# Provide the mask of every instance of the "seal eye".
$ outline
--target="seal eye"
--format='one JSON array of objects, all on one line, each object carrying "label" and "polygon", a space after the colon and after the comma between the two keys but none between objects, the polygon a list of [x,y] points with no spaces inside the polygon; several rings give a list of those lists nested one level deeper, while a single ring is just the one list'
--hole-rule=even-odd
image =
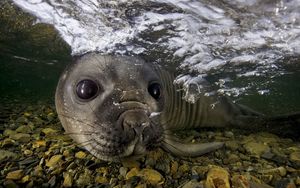
[{"label": "seal eye", "polygon": [[148,86],[148,91],[151,96],[155,99],[158,100],[160,97],[161,93],[160,92],[160,88],[161,90],[160,84],[156,83],[153,83]]},{"label": "seal eye", "polygon": [[99,89],[98,85],[95,81],[87,79],[83,80],[82,80],[77,84],[76,89],[76,93],[79,98],[85,100],[89,100],[94,98],[98,93]]}]

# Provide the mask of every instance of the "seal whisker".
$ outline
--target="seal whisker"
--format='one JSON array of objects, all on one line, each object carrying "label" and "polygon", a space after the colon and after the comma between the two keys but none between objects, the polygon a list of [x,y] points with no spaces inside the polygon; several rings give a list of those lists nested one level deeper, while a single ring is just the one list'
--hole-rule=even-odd
[{"label": "seal whisker", "polygon": [[[86,120],[80,120],[70,116],[60,113],[58,113],[58,115],[63,116],[63,117],[71,119],[83,124],[91,127],[95,129],[96,127],[91,123],[84,122],[89,120],[85,119]],[[99,125],[100,127],[100,124]]]},{"label": "seal whisker", "polygon": [[79,142],[75,145],[78,146],[84,147],[90,145],[92,142],[93,141],[95,140],[93,139],[88,140],[83,142]]},{"label": "seal whisker", "polygon": [[89,103],[88,105],[91,111],[91,114],[94,114],[97,118],[98,116],[98,115],[94,110],[94,106],[91,106]]},{"label": "seal whisker", "polygon": [[85,131],[81,132],[69,132],[63,133],[66,135],[90,135],[94,133],[95,132],[88,132]]}]

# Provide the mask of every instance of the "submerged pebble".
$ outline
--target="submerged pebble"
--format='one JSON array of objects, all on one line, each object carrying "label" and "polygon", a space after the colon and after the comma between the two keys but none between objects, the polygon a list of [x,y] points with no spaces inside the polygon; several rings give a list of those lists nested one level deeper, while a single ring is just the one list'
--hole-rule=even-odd
[{"label": "submerged pebble", "polygon": [[56,155],[52,156],[47,162],[46,160],[46,166],[48,167],[53,168],[57,166],[58,166],[58,165],[62,160],[62,155]]},{"label": "submerged pebble", "polygon": [[254,156],[259,157],[264,153],[269,152],[270,150],[269,146],[263,143],[253,142],[249,142],[247,143],[243,146],[249,154]]},{"label": "submerged pebble", "polygon": [[24,174],[23,170],[17,170],[15,171],[9,172],[6,177],[6,179],[16,180],[20,180],[23,176]]},{"label": "submerged pebble", "polygon": [[[300,186],[300,148],[298,144],[271,134],[264,134],[260,133],[248,135],[244,135],[236,130],[222,132],[218,131],[214,132],[200,131],[202,132],[191,131],[186,135],[195,141],[199,138],[205,138],[211,141],[221,141],[225,142],[224,148],[199,157],[191,158],[183,158],[175,157],[159,148],[138,159],[132,160],[124,160],[120,163],[111,163],[98,160],[86,151],[78,147],[68,136],[64,135],[60,123],[48,123],[49,119],[53,122],[58,121],[53,109],[45,108],[34,110],[34,105],[28,110],[20,113],[21,118],[9,119],[14,124],[20,125],[19,128],[14,126],[6,128],[0,138],[0,159],[1,175],[0,186],[7,187],[34,187],[38,186],[45,187],[102,187],[151,187],[218,188],[236,187],[241,188],[270,187],[265,184],[279,187]],[[17,120],[21,122],[25,121],[29,124],[17,124]]]},{"label": "submerged pebble", "polygon": [[67,172],[66,172],[64,173],[63,174],[63,179],[64,177],[63,183],[63,187],[72,187],[73,183],[73,179],[71,173]]},{"label": "submerged pebble", "polygon": [[207,188],[230,188],[229,178],[229,174],[228,171],[223,168],[219,167],[212,167],[208,172],[205,184]]},{"label": "submerged pebble", "polygon": [[1,161],[5,159],[15,159],[19,156],[15,153],[7,150],[4,150],[0,149],[0,161]]},{"label": "submerged pebble", "polygon": [[22,133],[18,133],[14,134],[11,134],[10,137],[12,139],[19,142],[26,143],[24,142],[28,142],[32,139],[31,138],[30,134]]},{"label": "submerged pebble", "polygon": [[80,151],[76,153],[75,156],[75,157],[80,159],[84,159],[87,155],[85,152],[81,151]]},{"label": "submerged pebble", "polygon": [[153,169],[150,169],[147,168],[143,169],[136,175],[142,177],[146,182],[150,184],[156,186],[154,185],[159,185],[164,183],[164,179],[162,175],[157,171]]}]

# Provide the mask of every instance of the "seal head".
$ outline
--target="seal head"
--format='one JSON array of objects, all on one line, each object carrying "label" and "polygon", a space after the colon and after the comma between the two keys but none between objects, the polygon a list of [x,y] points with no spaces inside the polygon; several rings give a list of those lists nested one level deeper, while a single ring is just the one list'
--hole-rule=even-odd
[{"label": "seal head", "polygon": [[162,85],[155,69],[142,60],[137,58],[118,56],[102,56],[92,53],[80,57],[77,61],[66,68],[59,81],[56,92],[56,106],[59,117],[65,130],[74,140],[100,159],[108,161],[115,161],[125,157],[134,156],[142,154],[159,144],[163,139],[163,127],[155,122],[155,114],[159,114],[164,109],[164,95]]}]

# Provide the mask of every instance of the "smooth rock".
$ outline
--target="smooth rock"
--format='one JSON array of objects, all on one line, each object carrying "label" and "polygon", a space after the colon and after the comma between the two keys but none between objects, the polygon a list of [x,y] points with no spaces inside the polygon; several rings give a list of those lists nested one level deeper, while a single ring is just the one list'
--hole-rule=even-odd
[{"label": "smooth rock", "polygon": [[264,169],[259,171],[259,173],[264,174],[275,175],[277,174],[283,177],[284,176],[288,173],[287,172],[285,168],[283,167],[277,167],[279,168],[268,169]]},{"label": "smooth rock", "polygon": [[190,166],[187,164],[183,164],[178,167],[178,172],[179,174],[183,174],[187,173],[190,169]]},{"label": "smooth rock", "polygon": [[80,174],[79,178],[76,181],[77,185],[80,187],[86,186],[92,184],[92,174],[91,176],[92,172],[90,170],[86,169],[85,168],[84,173]]},{"label": "smooth rock", "polygon": [[138,175],[139,171],[137,168],[133,168],[126,174],[125,179],[128,180],[133,177]]},{"label": "smooth rock", "polygon": [[298,176],[295,181],[295,184],[298,186],[300,186],[300,176]]},{"label": "smooth rock", "polygon": [[234,177],[233,175],[231,179],[232,185],[232,187],[241,188],[250,188],[250,184],[248,180],[245,176],[239,175],[234,175]]},{"label": "smooth rock", "polygon": [[9,172],[6,177],[6,179],[16,180],[20,180],[23,176],[24,174],[23,170],[17,170],[15,171]]},{"label": "smooth rock", "polygon": [[285,179],[280,179],[280,180],[276,182],[274,188],[296,188],[296,186],[293,181],[294,180],[290,179],[284,178]]},{"label": "smooth rock", "polygon": [[228,138],[233,138],[234,137],[234,133],[230,131],[225,131],[224,134],[225,137]]},{"label": "smooth rock", "polygon": [[65,157],[69,157],[71,153],[70,150],[64,150],[63,153],[64,158]]},{"label": "smooth rock", "polygon": [[172,175],[174,176],[176,173],[177,175],[178,167],[179,166],[177,161],[173,161],[171,162],[171,166],[170,170]]},{"label": "smooth rock", "polygon": [[51,157],[50,160],[46,161],[46,166],[50,168],[54,168],[55,167],[62,161],[62,156],[64,155],[55,155]]},{"label": "smooth rock", "polygon": [[148,188],[147,184],[143,184],[142,183],[138,184],[135,188]]},{"label": "smooth rock", "polygon": [[68,172],[64,172],[63,175],[64,179],[63,183],[63,187],[72,187],[73,179],[72,175]]},{"label": "smooth rock", "polygon": [[29,134],[23,133],[17,133],[15,134],[11,134],[10,137],[12,139],[19,142],[26,143],[24,142],[29,142],[31,139]]},{"label": "smooth rock", "polygon": [[122,177],[126,177],[126,176],[128,169],[129,168],[124,167],[120,167],[119,172],[119,173]]},{"label": "smooth rock", "polygon": [[8,136],[16,134],[16,131],[8,129],[4,130],[3,134],[4,136]]},{"label": "smooth rock", "polygon": [[56,183],[56,176],[52,176],[48,182],[47,183],[51,186],[49,187],[54,187]]},{"label": "smooth rock", "polygon": [[25,149],[23,153],[25,154],[23,155],[29,156],[33,155],[33,151],[27,149],[26,150]]},{"label": "smooth rock", "polygon": [[34,142],[32,146],[33,148],[46,147],[46,141],[44,140],[38,140]]},{"label": "smooth rock", "polygon": [[182,188],[204,188],[204,185],[201,183],[195,180],[192,180],[188,182],[183,185]]},{"label": "smooth rock", "polygon": [[31,116],[32,114],[29,112],[24,112],[24,116],[27,117]]},{"label": "smooth rock", "polygon": [[5,188],[19,188],[19,186],[12,180],[5,180],[3,184]]},{"label": "smooth rock", "polygon": [[109,181],[106,177],[102,176],[96,176],[95,181],[97,183],[101,184],[105,184],[109,183]]},{"label": "smooth rock", "polygon": [[16,132],[21,133],[27,133],[27,134],[32,132],[32,130],[30,126],[26,125],[21,125],[23,126],[19,126],[16,130]]},{"label": "smooth rock", "polygon": [[142,169],[138,174],[138,176],[142,177],[144,180],[152,185],[160,185],[164,183],[164,179],[162,175],[157,171],[153,169],[152,169],[144,168],[146,169]]},{"label": "smooth rock", "polygon": [[274,143],[278,142],[279,138],[278,136],[271,133],[265,132],[261,132],[256,134],[255,133],[254,138],[257,140],[263,143]]},{"label": "smooth rock", "polygon": [[126,160],[122,160],[122,163],[123,167],[131,168],[135,168],[139,169],[140,167],[140,163],[138,161],[125,159]]},{"label": "smooth rock", "polygon": [[229,154],[228,157],[223,160],[224,164],[229,164],[239,162],[240,160],[239,156],[238,156],[235,154]]},{"label": "smooth rock", "polygon": [[239,148],[239,144],[235,141],[226,141],[225,143],[225,147],[233,151],[235,151]]},{"label": "smooth rock", "polygon": [[194,172],[201,177],[203,177],[203,179],[205,175],[206,175],[210,168],[209,166],[193,166],[192,168],[192,172]]},{"label": "smooth rock", "polygon": [[6,150],[0,150],[0,161],[2,161],[2,160],[7,158],[8,159],[15,159],[19,156],[17,154]]},{"label": "smooth rock", "polygon": [[97,168],[96,171],[98,173],[104,176],[106,176],[108,173],[108,168],[106,167],[99,167],[101,168]]},{"label": "smooth rock", "polygon": [[58,131],[54,129],[47,127],[49,128],[45,128],[40,131],[43,132],[46,136],[54,134],[58,132]]},{"label": "smooth rock", "polygon": [[55,117],[55,114],[52,112],[51,112],[47,114],[47,117],[48,121],[52,121]]},{"label": "smooth rock", "polygon": [[250,142],[246,143],[243,147],[247,150],[246,151],[252,155],[256,156],[258,157],[264,153],[268,152],[269,150],[270,152],[270,149],[268,145],[262,143],[254,142]]},{"label": "smooth rock", "polygon": [[208,172],[205,184],[206,186],[206,188],[230,188],[229,177],[229,173],[224,168],[218,167],[212,167]]},{"label": "smooth rock", "polygon": [[41,165],[37,165],[34,169],[33,174],[34,176],[41,177],[43,176],[43,167],[42,169]]},{"label": "smooth rock", "polygon": [[300,152],[293,152],[289,155],[291,156],[289,157],[292,162],[296,162],[300,164]]},{"label": "smooth rock", "polygon": [[26,183],[30,181],[30,177],[31,176],[28,175],[24,176],[21,180],[22,183]]},{"label": "smooth rock", "polygon": [[1,145],[2,147],[6,147],[13,146],[16,142],[16,141],[10,138],[6,138],[2,141]]},{"label": "smooth rock", "polygon": [[80,151],[76,153],[75,156],[76,158],[80,159],[84,159],[87,155],[85,152],[81,151]]}]

